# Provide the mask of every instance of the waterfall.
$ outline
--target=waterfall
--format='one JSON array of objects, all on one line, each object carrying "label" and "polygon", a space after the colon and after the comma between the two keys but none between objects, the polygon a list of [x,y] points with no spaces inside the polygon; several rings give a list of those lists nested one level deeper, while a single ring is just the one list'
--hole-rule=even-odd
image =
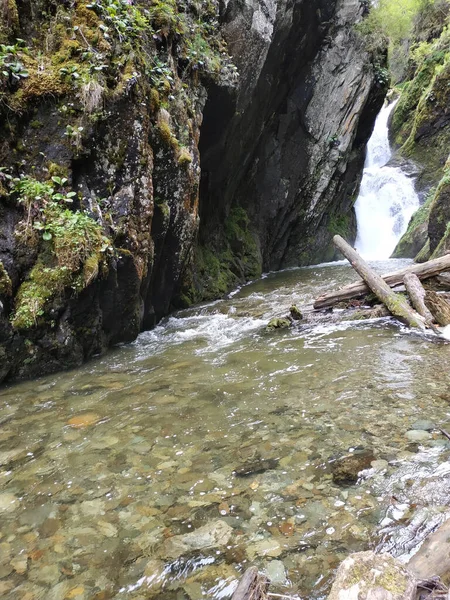
[{"label": "waterfall", "polygon": [[419,199],[414,188],[413,181],[398,167],[386,166],[392,155],[388,137],[388,122],[389,116],[395,106],[395,102],[382,109],[376,121],[374,130],[367,147],[367,154],[359,196],[355,204],[355,208],[357,220],[357,231],[356,248],[364,258],[372,260],[380,260],[389,258],[400,238],[406,230],[409,221],[414,212],[419,208]]}]

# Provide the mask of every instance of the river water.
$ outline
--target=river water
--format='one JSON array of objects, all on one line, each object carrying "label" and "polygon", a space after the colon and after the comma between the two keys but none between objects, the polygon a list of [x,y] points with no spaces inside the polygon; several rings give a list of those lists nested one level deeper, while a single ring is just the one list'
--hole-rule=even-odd
[{"label": "river water", "polygon": [[[336,567],[348,553],[376,547],[407,559],[430,530],[446,518],[450,494],[450,444],[437,427],[450,427],[449,359],[450,345],[440,339],[412,333],[391,319],[297,324],[290,329],[266,331],[269,319],[287,314],[292,303],[304,307],[320,294],[358,278],[345,263],[336,263],[269,274],[216,302],[175,314],[132,344],[118,348],[76,370],[1,389],[0,395],[0,597],[9,600],[129,600],[228,600],[243,572],[251,563],[266,571],[273,581],[272,591],[295,598],[324,598]],[[357,482],[338,482],[332,475],[341,458],[355,456],[371,456]],[[408,261],[379,261],[373,266],[381,272],[403,267]]]},{"label": "river water", "polygon": [[[319,293],[356,278],[345,264],[337,264],[272,273],[225,299],[172,316],[154,330],[79,369],[1,390],[0,428],[0,593],[1,598],[95,598],[185,600],[228,599],[241,573],[251,563],[268,570],[277,583],[272,589],[296,597],[321,598],[326,592],[335,567],[349,552],[380,546],[400,555],[410,551],[426,532],[426,528],[439,522],[447,509],[449,443],[438,431],[423,432],[450,420],[448,373],[442,367],[450,358],[450,345],[414,334],[388,320],[307,326],[267,332],[264,327],[271,317],[287,313],[290,303],[307,304]],[[336,485],[331,478],[334,460],[362,449],[373,450],[375,460],[356,485]],[[376,264],[380,271],[403,265],[403,260]],[[189,535],[201,528],[196,540]]]}]

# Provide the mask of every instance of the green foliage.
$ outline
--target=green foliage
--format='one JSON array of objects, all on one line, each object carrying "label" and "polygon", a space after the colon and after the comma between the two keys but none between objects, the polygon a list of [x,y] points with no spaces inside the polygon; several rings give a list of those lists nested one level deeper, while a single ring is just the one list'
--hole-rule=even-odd
[{"label": "green foliage", "polygon": [[148,27],[148,19],[141,9],[130,4],[125,0],[97,0],[85,6],[95,11],[103,20],[105,24],[100,26],[106,39],[110,37],[108,28],[112,28],[116,33],[121,41],[127,37],[135,37],[139,36],[141,31]]},{"label": "green foliage", "polygon": [[21,80],[29,77],[29,73],[21,59],[21,55],[27,52],[24,40],[18,39],[16,45],[0,45],[0,82],[9,86],[12,87],[16,86]]},{"label": "green foliage", "polygon": [[12,322],[15,327],[22,329],[34,326],[44,314],[47,304],[63,291],[65,287],[71,285],[78,291],[93,280],[99,272],[99,266],[108,256],[112,250],[109,239],[104,235],[102,227],[85,212],[78,210],[74,212],[68,208],[77,194],[73,191],[68,191],[66,177],[54,175],[50,182],[41,182],[29,176],[10,179],[10,195],[27,209],[27,226],[40,233],[42,242],[41,258],[33,268],[27,281],[22,284],[16,299],[16,307]]},{"label": "green foliage", "polygon": [[2,262],[0,260],[0,296],[10,296],[12,293],[12,283],[8,273]]},{"label": "green foliage", "polygon": [[432,4],[434,0],[378,0],[375,6],[371,8],[368,16],[363,23],[362,30],[366,33],[378,34],[387,38],[392,45],[396,45],[407,38],[411,33],[417,14],[425,8],[428,4]]},{"label": "green foliage", "polygon": [[184,35],[186,32],[186,22],[182,15],[179,14],[177,4],[174,0],[156,0],[156,1],[149,10],[149,18],[156,30],[166,37],[175,34]]}]

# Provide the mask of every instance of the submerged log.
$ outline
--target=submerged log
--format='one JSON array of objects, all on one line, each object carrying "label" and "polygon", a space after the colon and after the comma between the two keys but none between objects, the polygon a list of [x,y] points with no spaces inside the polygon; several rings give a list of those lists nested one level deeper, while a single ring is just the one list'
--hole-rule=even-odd
[{"label": "submerged log", "polygon": [[393,315],[404,321],[411,327],[417,328],[425,330],[425,323],[423,317],[410,307],[405,299],[401,296],[392,291],[388,284],[383,280],[381,276],[375,273],[355,250],[340,236],[336,235],[332,240],[335,245],[349,261],[353,267],[363,279],[368,286]]},{"label": "submerged log", "polygon": [[417,312],[425,318],[426,323],[430,326],[433,322],[433,316],[424,301],[426,293],[418,277],[412,273],[407,273],[404,277],[404,283],[409,297],[413,306]]},{"label": "submerged log", "polygon": [[[450,253],[442,257],[420,264],[415,264],[405,269],[389,274],[381,276],[382,278],[390,287],[394,287],[403,283],[404,276],[408,273],[414,273],[420,280],[432,277],[444,271],[450,270]],[[371,291],[364,281],[353,283],[333,292],[325,294],[316,299],[314,303],[314,308],[318,309],[330,307],[341,301],[355,298],[362,297]]]},{"label": "submerged log", "polygon": [[444,327],[450,324],[450,303],[440,295],[433,291],[427,291],[425,297],[425,303],[427,307],[433,315],[435,321],[440,325]]},{"label": "submerged log", "polygon": [[259,573],[257,567],[251,567],[245,571],[245,572],[239,583],[239,584],[233,595],[231,600],[267,600],[267,593],[270,581],[265,576]]}]

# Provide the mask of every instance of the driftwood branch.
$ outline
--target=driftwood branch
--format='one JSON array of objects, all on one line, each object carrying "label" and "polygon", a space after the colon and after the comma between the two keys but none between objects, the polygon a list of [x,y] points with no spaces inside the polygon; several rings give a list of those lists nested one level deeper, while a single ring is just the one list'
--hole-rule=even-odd
[{"label": "driftwood branch", "polygon": [[427,291],[425,297],[425,303],[427,307],[433,315],[435,321],[440,325],[444,327],[450,324],[450,303],[437,293],[433,291]]},{"label": "driftwood branch", "polygon": [[363,279],[367,285],[393,315],[405,322],[411,327],[425,330],[425,322],[423,317],[410,307],[405,298],[393,292],[389,285],[384,281],[380,275],[376,274],[355,250],[340,236],[336,235],[332,240],[335,245],[349,261],[353,267]]},{"label": "driftwood branch", "polygon": [[429,326],[433,323],[433,316],[424,301],[426,293],[417,275],[410,273],[406,273],[403,280],[409,297],[414,308],[420,315],[422,315]]},{"label": "driftwood branch", "polygon": [[[402,270],[382,276],[382,278],[390,287],[394,287],[403,283],[403,279],[406,273],[414,273],[421,280],[435,276],[442,272],[450,270],[450,253],[437,259],[420,264],[416,264]],[[336,291],[323,295],[316,299],[314,306],[315,309],[326,308],[332,306],[336,303],[354,298],[362,297],[370,292],[368,285],[363,281],[348,285]]]},{"label": "driftwood branch", "polygon": [[267,600],[267,592],[269,585],[269,580],[263,575],[259,573],[257,567],[251,567],[246,570],[237,587],[233,595],[231,600]]}]

